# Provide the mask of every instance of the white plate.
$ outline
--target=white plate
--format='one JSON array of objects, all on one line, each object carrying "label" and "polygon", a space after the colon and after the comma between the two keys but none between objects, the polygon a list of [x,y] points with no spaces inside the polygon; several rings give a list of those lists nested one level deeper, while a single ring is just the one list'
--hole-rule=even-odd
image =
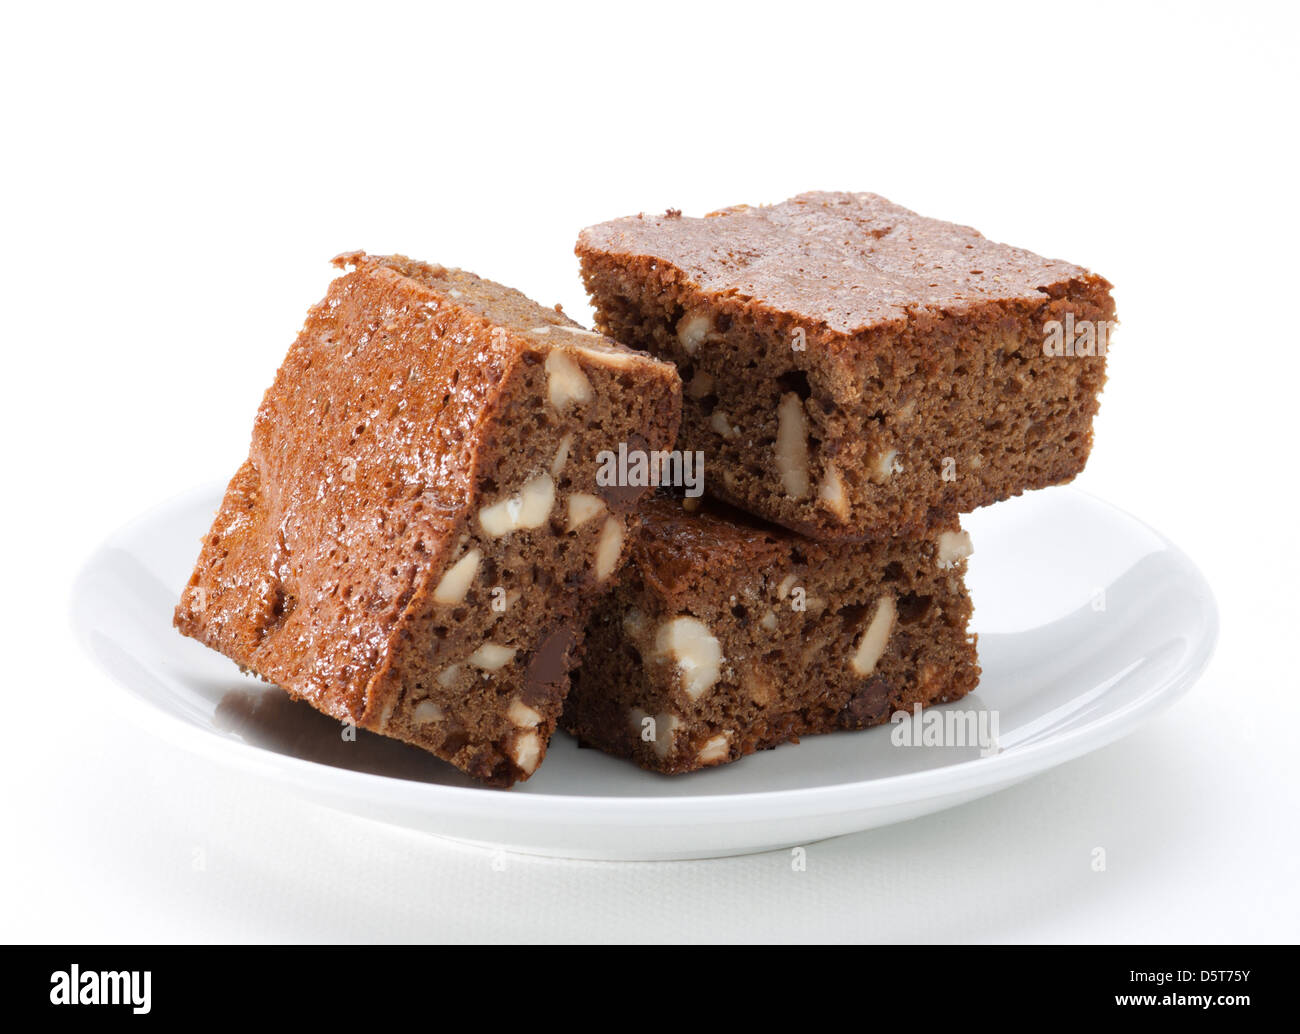
[{"label": "white plate", "polygon": [[89,560],[75,587],[74,623],[85,646],[122,689],[133,714],[155,732],[218,762],[258,772],[267,782],[337,809],[449,837],[539,854],[608,859],[666,859],[727,855],[796,845],[905,820],[986,795],[1118,739],[1188,688],[1207,664],[1217,633],[1217,612],[1209,587],[1190,560],[1153,530],[1107,504],[1068,487],[1037,492],[970,515],[965,521],[977,549],[969,567],[983,676],[977,691],[948,709],[997,711],[999,752],[984,756],[977,747],[895,745],[892,726],[811,738],[710,770],[675,778],[648,773],[557,734],[537,775],[509,792],[479,788],[450,766],[415,748],[364,732],[345,742],[339,723],[239,672],[231,662],[173,631],[170,616],[221,494],[215,486],[158,507],[118,532]]}]

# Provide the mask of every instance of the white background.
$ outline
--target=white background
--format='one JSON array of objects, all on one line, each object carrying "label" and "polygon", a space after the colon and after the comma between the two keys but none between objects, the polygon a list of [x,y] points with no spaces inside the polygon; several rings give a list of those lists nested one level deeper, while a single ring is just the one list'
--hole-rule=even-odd
[{"label": "white background", "polygon": [[[392,5],[8,5],[0,38],[0,227],[6,429],[2,614],[6,661],[1,936],[6,940],[850,939],[923,941],[1296,940],[1300,925],[1297,458],[1296,16],[1285,6],[1089,5],[713,5]],[[512,856],[498,873],[485,853],[319,810],[148,738],[121,719],[115,691],[72,642],[67,617],[71,578],[110,530],[168,496],[230,474],[244,455],[253,413],[307,307],[323,293],[339,250],[399,251],[479,271],[588,319],[572,248],[578,228],[613,216],[678,207],[693,215],[736,202],[773,202],[807,189],[873,190],[921,212],[978,226],[986,235],[1089,266],[1115,282],[1120,319],[1091,465],[1077,483],[1159,527],[1201,564],[1223,608],[1221,647],[1207,675],[1182,701],[1126,740],[998,796],[927,819],[810,847],[806,873],[792,873],[787,853],[678,864],[579,863]],[[1107,872],[1090,870],[1093,847],[1107,848]]]}]

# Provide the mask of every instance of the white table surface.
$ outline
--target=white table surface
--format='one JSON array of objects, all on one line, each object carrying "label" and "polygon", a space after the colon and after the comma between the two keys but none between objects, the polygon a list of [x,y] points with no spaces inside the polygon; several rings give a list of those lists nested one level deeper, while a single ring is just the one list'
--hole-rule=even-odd
[{"label": "white table surface", "polygon": [[[850,16],[835,8],[746,5],[743,15],[673,4],[623,23],[609,6],[493,15],[480,6],[438,19],[425,8],[370,14],[237,7],[217,24],[179,13],[88,6],[73,18],[18,12],[15,54],[0,65],[8,159],[1,168],[7,419],[2,611],[7,658],[0,939],[52,941],[800,940],[945,941],[1294,941],[1300,931],[1300,731],[1297,386],[1295,140],[1295,15],[1246,6],[1048,13],[1039,7]],[[490,853],[327,812],[149,738],[122,719],[113,688],[73,642],[66,618],[71,581],[85,556],[114,527],[164,498],[235,469],[260,395],[342,249],[402,250],[488,273],[587,318],[571,246],[579,226],[632,211],[682,207],[688,214],[815,189],[872,189],[917,209],[977,226],[990,236],[1090,265],[1114,281],[1121,317],[1091,465],[1077,483],[1146,519],[1200,562],[1222,606],[1222,643],[1208,673],[1184,700],[1125,740],[998,795],[933,817],[808,847],[806,871],[793,871],[788,852],[688,863],[592,863],[509,856],[495,869]],[[448,136],[442,118],[464,89],[475,99]],[[626,76],[622,90],[592,88],[604,72]]]}]

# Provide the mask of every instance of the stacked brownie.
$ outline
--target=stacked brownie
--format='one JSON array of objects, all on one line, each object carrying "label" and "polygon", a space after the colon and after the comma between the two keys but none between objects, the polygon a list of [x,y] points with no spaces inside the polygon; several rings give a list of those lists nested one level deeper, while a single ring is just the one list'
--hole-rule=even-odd
[{"label": "stacked brownie", "polygon": [[[1114,316],[1107,282],[1082,269],[988,241],[973,230],[923,218],[870,194],[806,194],[776,206],[615,220],[583,231],[577,249],[598,319],[596,333],[504,286],[460,270],[356,252],[335,259],[346,271],[310,313],[257,413],[249,455],[230,483],[175,614],[176,627],[338,720],[416,744],[490,785],[507,786],[536,772],[555,727],[653,770],[676,773],[718,764],[810,734],[877,725],[897,709],[960,698],[979,679],[963,572],[971,544],[957,518],[972,508],[1073,477],[1087,460],[1105,348],[1045,348],[1047,327],[1105,327]],[[629,471],[686,471],[702,455],[705,497]]]},{"label": "stacked brownie", "polygon": [[565,708],[563,724],[581,740],[655,770],[674,773],[715,765],[813,733],[862,728],[884,721],[894,708],[958,698],[974,687],[979,673],[967,627],[972,608],[961,577],[969,541],[952,520],[924,539],[880,538],[867,543],[818,542],[710,501],[691,513],[677,499],[659,496],[643,507],[643,525],[620,583],[595,610],[588,625],[586,650]]},{"label": "stacked brownie", "polygon": [[989,241],[972,229],[927,219],[872,194],[812,193],[769,207],[738,206],[695,220],[674,212],[615,220],[584,230],[576,248],[602,333],[676,364],[686,390],[678,448],[704,452],[707,492],[753,517],[706,509],[693,515],[662,499],[649,507],[628,575],[591,617],[585,659],[562,722],[582,740],[660,771],[678,772],[728,761],[809,733],[878,724],[898,709],[956,699],[974,687],[978,674],[963,575],[970,545],[956,515],[1028,490],[1069,480],[1085,465],[1105,355],[1050,355],[1043,345],[1051,325],[1105,325],[1114,315],[1107,282],[1083,269]]}]

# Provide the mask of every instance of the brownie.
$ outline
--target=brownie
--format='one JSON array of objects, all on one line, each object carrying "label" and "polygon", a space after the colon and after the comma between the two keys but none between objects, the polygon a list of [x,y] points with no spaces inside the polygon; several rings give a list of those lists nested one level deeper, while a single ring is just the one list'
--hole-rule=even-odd
[{"label": "brownie", "polygon": [[576,247],[600,331],[678,364],[686,390],[679,446],[708,455],[708,492],[812,538],[843,539],[916,534],[955,515],[1035,488],[1067,481],[1083,468],[1091,447],[1093,418],[1105,377],[1105,344],[1115,316],[1108,282],[1084,269],[987,240],[973,229],[919,216],[874,194],[808,193],[769,207],[733,207],[699,219],[677,213],[625,218],[584,229]]},{"label": "brownie", "polygon": [[335,265],[355,267],[332,283],[324,300],[311,309],[256,416],[249,455],[230,483],[174,617],[177,628],[341,721],[419,745],[489,784],[508,785],[536,770],[560,713],[590,604],[614,579],[623,555],[625,532],[641,489],[597,484],[598,454],[626,443],[649,449],[670,449],[680,416],[680,382],[672,366],[615,344],[504,286],[460,270],[360,252],[338,256]]},{"label": "brownie", "polygon": [[954,520],[917,539],[883,538],[869,543],[815,542],[712,502],[690,513],[676,500],[659,496],[648,502],[620,584],[598,604],[587,626],[587,646],[565,706],[562,725],[583,742],[663,773],[680,773],[722,763],[811,734],[866,727],[885,722],[894,710],[957,699],[975,687],[979,676],[974,639],[966,630],[972,607],[963,580],[970,541]]}]

